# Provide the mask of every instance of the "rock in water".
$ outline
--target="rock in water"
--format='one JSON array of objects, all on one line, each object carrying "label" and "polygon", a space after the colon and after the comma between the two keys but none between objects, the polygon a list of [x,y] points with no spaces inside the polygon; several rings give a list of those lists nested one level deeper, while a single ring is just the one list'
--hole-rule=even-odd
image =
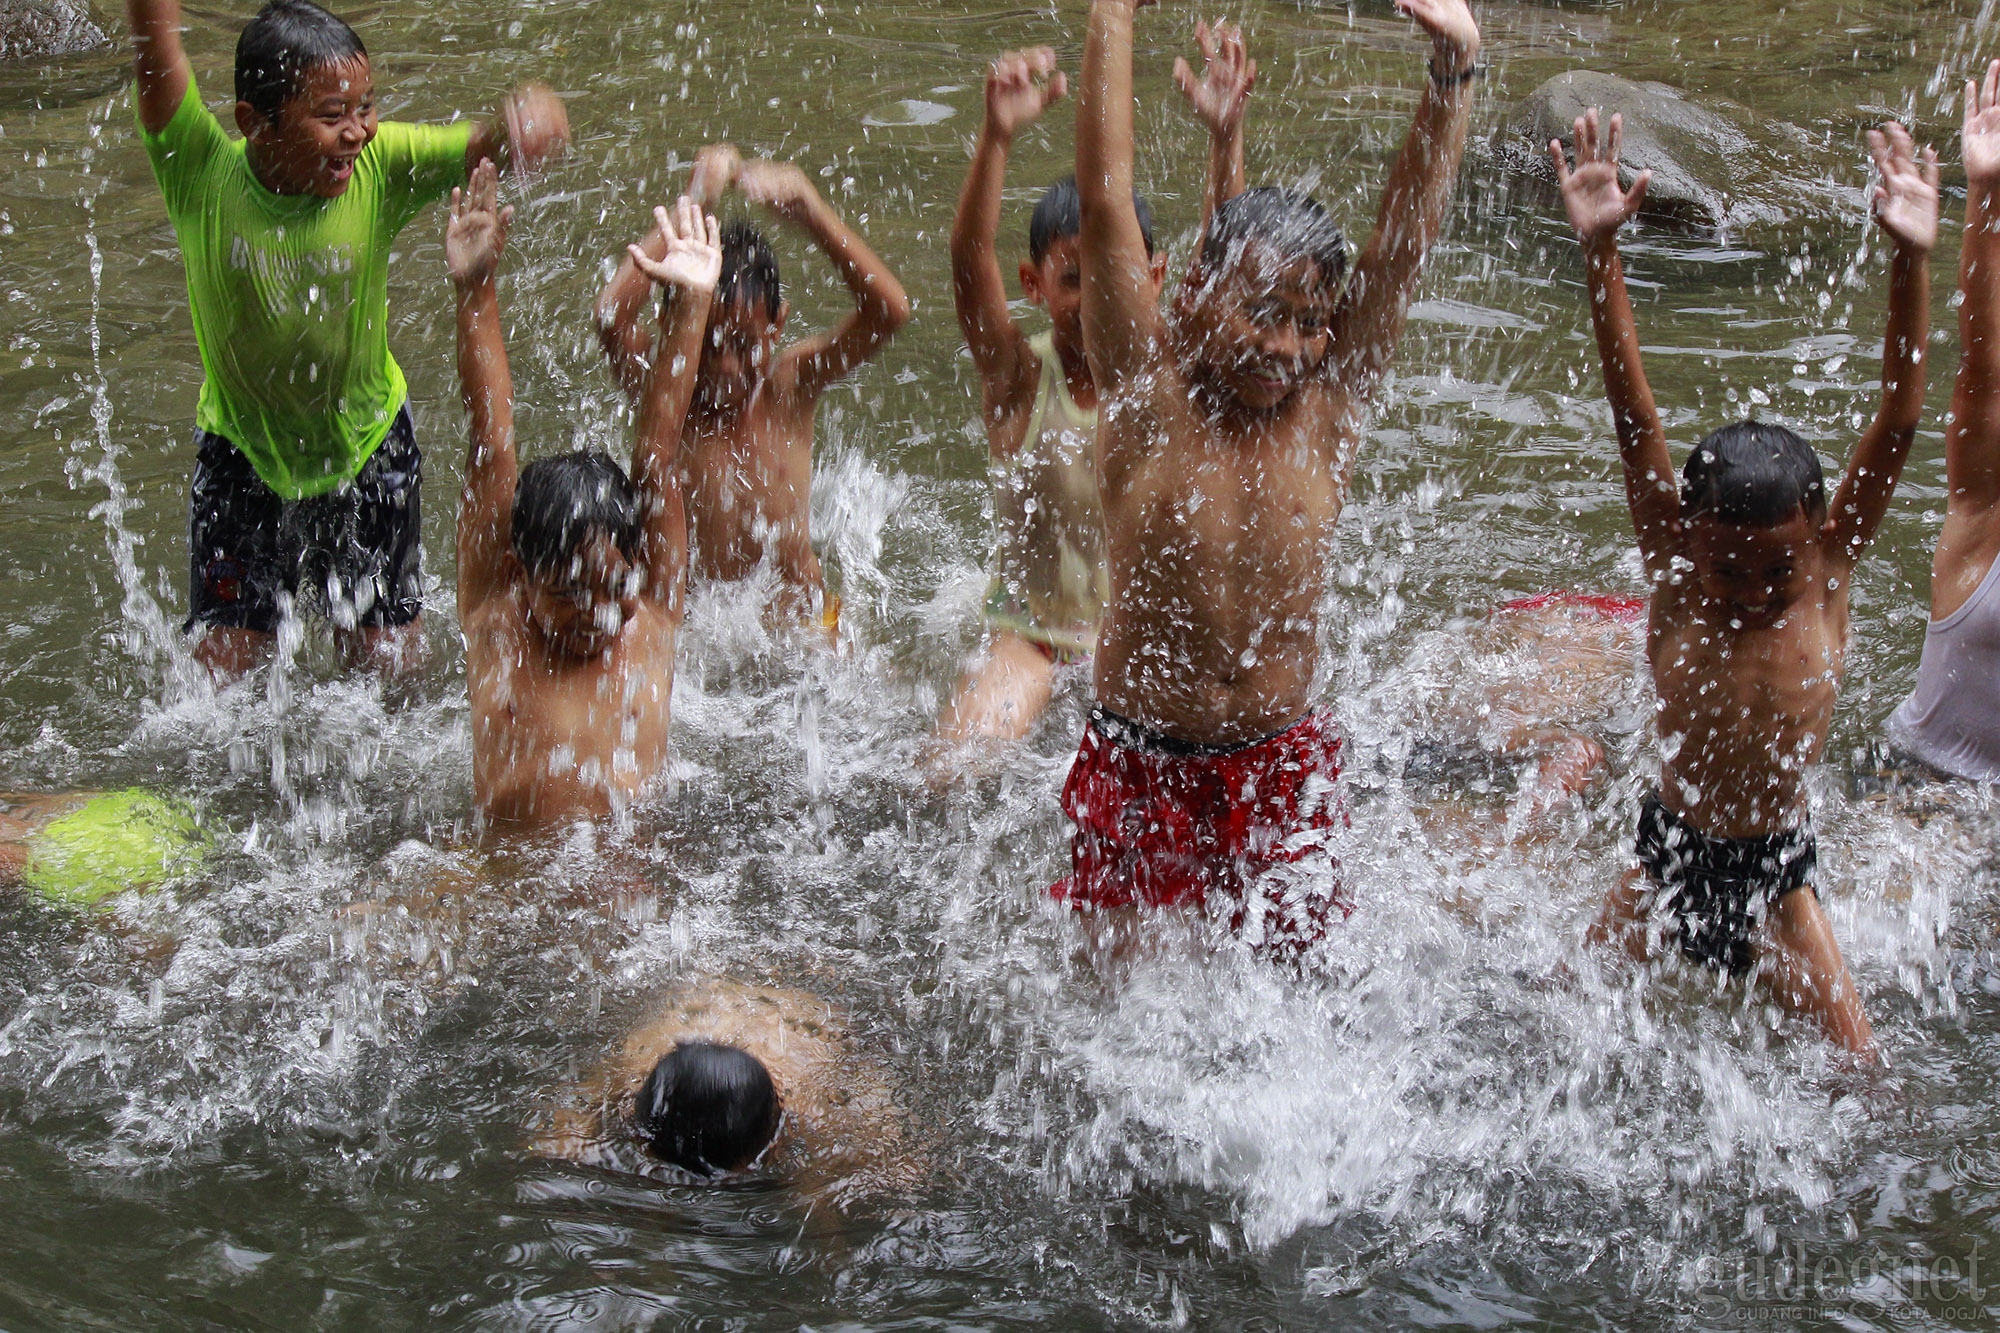
[{"label": "rock in water", "polygon": [[13,61],[36,60],[94,50],[110,44],[106,32],[82,0],[0,0],[0,60]]},{"label": "rock in water", "polygon": [[1559,138],[1573,157],[1574,121],[1593,105],[1600,108],[1606,128],[1612,112],[1624,116],[1619,179],[1628,187],[1641,170],[1654,172],[1641,215],[1659,222],[1719,229],[1785,222],[1788,212],[1778,201],[1787,197],[1777,156],[1747,132],[1744,123],[1720,111],[1686,100],[1680,90],[1658,82],[1637,82],[1590,70],[1576,70],[1551,78],[1526,97],[1510,115],[1496,153],[1506,167],[1554,182],[1547,143]]}]

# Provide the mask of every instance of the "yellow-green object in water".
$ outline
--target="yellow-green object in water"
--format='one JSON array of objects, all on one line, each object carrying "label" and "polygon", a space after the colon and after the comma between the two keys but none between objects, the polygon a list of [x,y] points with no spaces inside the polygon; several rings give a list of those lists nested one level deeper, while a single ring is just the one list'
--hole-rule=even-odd
[{"label": "yellow-green object in water", "polygon": [[137,788],[93,796],[79,808],[47,824],[29,838],[22,882],[30,890],[51,902],[84,907],[125,890],[151,888],[199,872],[213,845],[187,805]]}]

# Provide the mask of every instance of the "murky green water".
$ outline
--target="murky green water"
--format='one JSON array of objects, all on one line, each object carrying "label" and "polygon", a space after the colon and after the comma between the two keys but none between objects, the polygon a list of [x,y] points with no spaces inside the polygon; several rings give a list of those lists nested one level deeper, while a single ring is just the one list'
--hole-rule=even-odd
[{"label": "murky green water", "polygon": [[[1156,948],[1108,960],[1040,894],[1066,856],[1055,798],[1085,701],[1080,681],[1003,772],[943,799],[912,777],[917,742],[975,632],[987,506],[975,390],[950,311],[945,238],[989,56],[1046,40],[1075,68],[1084,7],[1029,8],[388,1],[356,16],[393,115],[442,118],[536,75],[571,92],[579,153],[526,196],[504,290],[528,451],[626,436],[586,320],[601,269],[709,138],[797,158],[902,274],[920,313],[882,362],[830,397],[821,421],[814,524],[845,602],[852,651],[835,660],[767,641],[742,598],[697,590],[674,704],[678,783],[624,835],[582,833],[497,856],[468,846],[469,730],[448,567],[460,434],[437,213],[410,227],[392,278],[393,333],[428,454],[433,668],[389,700],[309,635],[287,667],[217,695],[192,683],[171,631],[184,612],[186,475],[199,370],[174,243],[135,137],[119,56],[0,73],[0,787],[148,784],[189,795],[232,831],[214,880],[87,923],[0,904],[0,1324],[8,1328],[1514,1326],[1991,1327],[2000,1183],[1992,813],[1965,791],[1875,799],[1851,779],[1914,672],[1940,497],[1958,199],[1936,258],[1934,411],[1856,595],[1856,643],[1819,809],[1826,899],[1894,1070],[1873,1090],[1757,1006],[1705,1003],[1695,982],[1632,989],[1578,959],[1581,930],[1620,860],[1648,752],[1629,715],[1613,732],[1617,780],[1547,848],[1474,857],[1418,822],[1397,765],[1456,618],[1545,586],[1635,589],[1637,573],[1571,245],[1549,196],[1504,182],[1476,144],[1343,524],[1324,675],[1351,734],[1355,831],[1342,854],[1361,910],[1304,983],[1165,929]],[[1669,82],[1798,126],[1777,139],[1823,200],[1793,227],[1728,238],[1643,233],[1629,242],[1652,377],[1678,447],[1754,404],[1842,454],[1873,402],[1883,285],[1859,204],[1863,126],[1902,113],[1952,158],[1956,79],[2000,45],[1973,3],[1812,4],[1482,6],[1491,66],[1475,134],[1546,76],[1580,63]],[[707,1193],[548,1164],[522,1150],[552,1096],[680,978],[718,971],[825,992],[897,1073],[930,1167],[922,1188],[843,1209],[777,1182]],[[1423,77],[1414,30],[1374,0],[1349,6],[1252,5],[1251,179],[1309,179],[1360,234]],[[1175,6],[1143,17],[1141,180],[1181,258],[1197,216],[1201,142],[1166,77],[1195,15]],[[1017,149],[1004,245],[1069,151],[1065,112]],[[192,14],[196,71],[214,100],[241,15]],[[841,293],[801,245],[785,250],[800,318],[830,319]],[[1505,793],[1470,796],[1479,819],[1504,819]]]}]

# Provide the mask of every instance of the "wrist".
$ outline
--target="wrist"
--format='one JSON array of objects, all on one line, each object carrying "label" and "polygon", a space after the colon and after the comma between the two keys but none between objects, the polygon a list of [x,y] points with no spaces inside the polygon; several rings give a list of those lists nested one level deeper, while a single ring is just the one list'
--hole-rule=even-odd
[{"label": "wrist", "polygon": [[989,116],[982,123],[980,132],[979,147],[999,152],[1003,156],[1010,151],[1015,131],[999,125]]},{"label": "wrist", "polygon": [[1481,47],[1480,41],[1475,37],[1469,43],[1454,39],[1441,39],[1434,41],[1429,63],[1434,74],[1447,76],[1468,77],[1477,69],[1477,60]]}]

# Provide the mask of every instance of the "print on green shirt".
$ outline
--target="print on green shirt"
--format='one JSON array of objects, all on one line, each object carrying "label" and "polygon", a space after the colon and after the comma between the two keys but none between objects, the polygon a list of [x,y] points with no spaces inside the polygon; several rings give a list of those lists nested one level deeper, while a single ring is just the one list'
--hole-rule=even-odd
[{"label": "print on green shirt", "polygon": [[258,183],[247,162],[244,142],[231,139],[204,105],[193,80],[170,124],[158,135],[141,133],[184,257],[193,324],[205,374],[196,414],[198,427],[231,440],[275,493],[294,500],[329,492],[351,480],[384,438],[407,395],[406,380],[388,348],[387,261],[393,239],[420,210],[461,182],[472,123],[431,126],[384,122],[358,160],[346,191],[336,199],[273,194]]}]

